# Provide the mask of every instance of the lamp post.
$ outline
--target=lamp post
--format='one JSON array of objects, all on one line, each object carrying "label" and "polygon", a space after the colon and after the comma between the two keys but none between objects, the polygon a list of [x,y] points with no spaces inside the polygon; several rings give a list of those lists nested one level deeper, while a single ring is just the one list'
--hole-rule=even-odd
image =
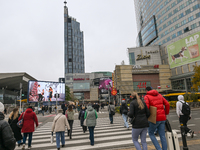
[{"label": "lamp post", "polygon": [[[57,101],[58,93],[56,91],[56,110],[57,108]],[[56,111],[56,115],[57,113],[59,111]]]}]

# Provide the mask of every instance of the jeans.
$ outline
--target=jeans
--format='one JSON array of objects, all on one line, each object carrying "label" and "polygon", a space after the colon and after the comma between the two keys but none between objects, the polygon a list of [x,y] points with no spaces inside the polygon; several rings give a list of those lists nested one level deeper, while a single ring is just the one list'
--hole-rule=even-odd
[{"label": "jeans", "polygon": [[185,129],[185,134],[186,134],[191,131],[187,126],[187,123],[189,119],[189,116],[181,115],[180,116],[179,121],[181,125],[182,123]]},{"label": "jeans", "polygon": [[23,136],[24,134],[23,139],[23,144],[26,144],[27,135],[29,135],[28,142],[28,147],[31,147],[32,138],[32,134],[34,133],[31,132],[29,133],[24,133]]},{"label": "jeans", "polygon": [[94,130],[95,126],[91,126],[93,127],[88,127],[90,135],[90,139],[91,145],[94,145]]},{"label": "jeans", "polygon": [[21,144],[23,142],[20,140],[16,142],[19,144]]},{"label": "jeans", "polygon": [[[148,150],[147,149],[146,137],[147,133],[147,128],[132,128],[132,140],[137,150]],[[141,149],[140,145],[138,141],[138,136],[140,135],[142,147],[144,149]]]},{"label": "jeans", "polygon": [[74,120],[68,120],[70,128],[70,130],[68,130],[68,137],[69,135],[71,139],[73,125]]},{"label": "jeans", "polygon": [[113,123],[113,115],[109,113],[109,118],[111,123]]},{"label": "jeans", "polygon": [[[151,139],[151,140],[153,143],[156,149],[159,150],[167,150],[167,143],[165,135],[165,121],[157,121],[156,124],[154,124],[150,122],[149,123],[149,129],[148,127],[149,136]],[[159,134],[162,146],[162,149],[161,148],[154,134],[154,133],[156,129],[157,127],[158,134]]]},{"label": "jeans", "polygon": [[124,122],[124,126],[126,126],[126,128],[130,128],[129,127],[127,120],[128,119],[127,115],[123,114],[122,115]]},{"label": "jeans", "polygon": [[62,145],[65,145],[65,131],[60,131],[62,132],[56,132],[56,142],[57,148],[60,148],[60,138],[61,136],[61,141]]},{"label": "jeans", "polygon": [[42,110],[42,114],[44,117],[44,110]]}]

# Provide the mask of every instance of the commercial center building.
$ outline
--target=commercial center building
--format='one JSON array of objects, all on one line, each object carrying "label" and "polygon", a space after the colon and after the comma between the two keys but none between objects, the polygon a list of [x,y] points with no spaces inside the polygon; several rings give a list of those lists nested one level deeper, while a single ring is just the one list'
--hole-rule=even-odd
[{"label": "commercial center building", "polygon": [[[137,21],[138,36],[136,41],[137,47],[143,48],[154,46],[159,46],[160,59],[162,65],[169,65],[171,73],[171,77],[170,78],[172,87],[171,87],[174,91],[178,90],[187,91],[191,91],[191,78],[194,73],[193,69],[195,65],[200,65],[199,45],[200,41],[200,1],[196,0],[135,0],[136,21]],[[133,56],[132,51],[129,50],[130,64],[134,64]],[[140,64],[140,62],[136,60],[135,64]],[[135,57],[139,57],[136,54]]]}]

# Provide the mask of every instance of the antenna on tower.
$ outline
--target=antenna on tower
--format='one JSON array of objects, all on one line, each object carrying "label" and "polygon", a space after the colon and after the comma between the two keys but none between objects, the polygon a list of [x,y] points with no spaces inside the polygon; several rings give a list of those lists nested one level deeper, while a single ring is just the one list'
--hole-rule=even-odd
[{"label": "antenna on tower", "polygon": [[65,7],[66,7],[67,2],[65,1],[67,0],[64,1]]}]

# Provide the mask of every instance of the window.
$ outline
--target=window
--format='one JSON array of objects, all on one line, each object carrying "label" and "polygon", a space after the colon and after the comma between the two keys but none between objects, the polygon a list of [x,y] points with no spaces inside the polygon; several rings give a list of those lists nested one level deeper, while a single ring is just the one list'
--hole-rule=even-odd
[{"label": "window", "polygon": [[158,45],[162,45],[160,41]]},{"label": "window", "polygon": [[166,11],[164,9],[162,12],[162,15],[164,15]]},{"label": "window", "polygon": [[184,20],[181,22],[181,26],[182,25],[186,24],[186,20]]},{"label": "window", "polygon": [[168,17],[171,17],[172,16],[172,12],[171,11],[168,15]]},{"label": "window", "polygon": [[180,5],[182,6],[179,6],[180,9],[179,10],[183,9],[184,8],[184,4]]},{"label": "window", "polygon": [[182,30],[177,32],[177,36],[180,36],[182,34]]},{"label": "window", "polygon": [[167,27],[167,25],[165,23],[163,26],[163,29]]},{"label": "window", "polygon": [[168,34],[168,30],[166,30],[165,33],[166,36]]},{"label": "window", "polygon": [[195,18],[192,16],[188,18],[188,20],[189,22],[193,20]]},{"label": "window", "polygon": [[175,27],[176,30],[179,26],[180,28],[180,24],[176,24]]},{"label": "window", "polygon": [[200,12],[196,14],[196,18],[200,17]]},{"label": "window", "polygon": [[169,26],[171,23],[171,19],[168,23]]},{"label": "window", "polygon": [[174,29],[174,27],[171,27],[170,30],[171,33]]},{"label": "window", "polygon": [[161,35],[161,39],[164,35],[164,34],[163,32]]},{"label": "window", "polygon": [[171,5],[173,8],[176,4],[176,2],[173,2]]},{"label": "window", "polygon": [[174,11],[174,14],[178,12],[178,8],[177,7]]},{"label": "window", "polygon": [[190,13],[191,11],[191,9],[189,9],[185,11],[186,15]]},{"label": "window", "polygon": [[166,15],[164,18],[164,22],[167,18],[167,17]]},{"label": "window", "polygon": [[162,22],[162,18],[160,21],[160,25]]},{"label": "window", "polygon": [[177,3],[181,2],[183,0],[177,0]]},{"label": "window", "polygon": [[170,41],[170,37],[168,37],[167,40],[167,42]]},{"label": "window", "polygon": [[170,6],[169,5],[166,9],[166,11],[170,10]]},{"label": "window", "polygon": [[164,8],[163,7],[163,3],[161,6],[160,4],[160,9]]},{"label": "window", "polygon": [[177,17],[174,17],[173,20],[174,23],[177,19]]},{"label": "window", "polygon": [[172,35],[172,39],[174,39],[176,37],[176,33]]},{"label": "window", "polygon": [[193,7],[193,11],[199,8],[199,4],[198,4],[194,6]]},{"label": "window", "polygon": [[192,0],[188,0],[186,3],[187,6],[191,4],[192,2]]},{"label": "window", "polygon": [[160,27],[159,30],[159,32],[162,31],[162,27]]},{"label": "window", "polygon": [[191,25],[191,29],[192,29],[196,28],[196,23]]},{"label": "window", "polygon": [[163,40],[162,43],[165,44],[166,42],[167,41]]},{"label": "window", "polygon": [[180,14],[179,15],[179,19],[183,17],[185,15],[182,13]]}]

